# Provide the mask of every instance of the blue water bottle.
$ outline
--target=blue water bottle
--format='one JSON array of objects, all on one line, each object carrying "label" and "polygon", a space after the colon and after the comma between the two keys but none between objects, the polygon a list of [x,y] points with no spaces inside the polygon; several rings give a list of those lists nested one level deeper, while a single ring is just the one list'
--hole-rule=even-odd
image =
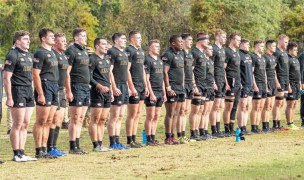
[{"label": "blue water bottle", "polygon": [[147,143],[146,131],[144,129],[142,132],[142,144],[146,145]]},{"label": "blue water bottle", "polygon": [[235,133],[236,137],[236,142],[240,142],[241,138],[241,132],[240,128],[237,128],[236,131],[236,135]]}]

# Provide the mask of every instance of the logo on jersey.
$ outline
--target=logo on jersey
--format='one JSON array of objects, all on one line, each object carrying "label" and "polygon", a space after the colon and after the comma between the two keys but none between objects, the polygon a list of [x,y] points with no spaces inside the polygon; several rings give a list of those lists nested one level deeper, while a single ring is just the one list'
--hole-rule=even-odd
[{"label": "logo on jersey", "polygon": [[59,57],[60,60],[62,60],[62,57]]},{"label": "logo on jersey", "polygon": [[25,58],[20,58],[20,62],[21,60],[23,63],[24,59]]},{"label": "logo on jersey", "polygon": [[128,52],[126,52],[126,54],[129,58],[131,54]]},{"label": "logo on jersey", "polygon": [[119,56],[122,56],[122,54],[119,54]]},{"label": "logo on jersey", "polygon": [[102,64],[102,61],[99,61],[99,64]]},{"label": "logo on jersey", "polygon": [[39,63],[39,59],[38,58],[34,58],[33,61],[34,62]]},{"label": "logo on jersey", "polygon": [[163,62],[164,61],[167,61],[168,60],[167,57],[162,57]]},{"label": "logo on jersey", "polygon": [[79,51],[78,55],[82,55]]},{"label": "logo on jersey", "polygon": [[28,58],[30,62],[32,62],[32,58]]},{"label": "logo on jersey", "polygon": [[5,63],[7,65],[11,65],[11,62],[8,60],[6,60]]}]

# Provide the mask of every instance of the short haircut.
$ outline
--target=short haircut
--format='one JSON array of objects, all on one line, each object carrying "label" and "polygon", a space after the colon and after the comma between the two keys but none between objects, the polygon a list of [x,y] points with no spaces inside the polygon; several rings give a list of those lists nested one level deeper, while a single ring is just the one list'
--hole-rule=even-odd
[{"label": "short haircut", "polygon": [[67,36],[63,33],[59,32],[57,33],[55,33],[54,37],[55,35],[55,39],[58,38]]},{"label": "short haircut", "polygon": [[139,34],[141,33],[138,31],[130,31],[129,34],[129,41],[134,35]]},{"label": "short haircut", "polygon": [[52,30],[48,28],[42,28],[41,30],[40,28],[39,35],[40,42],[41,40],[42,42],[42,38],[47,36],[47,35],[49,32],[54,33],[53,30]]},{"label": "short haircut", "polygon": [[169,43],[171,44],[177,40],[178,38],[182,38],[181,37],[180,35],[172,35],[169,39]]},{"label": "short haircut", "polygon": [[247,43],[251,42],[247,39],[243,38],[241,40],[241,44]]},{"label": "short haircut", "polygon": [[209,39],[209,37],[207,33],[203,32],[199,33],[196,35],[197,41],[198,41],[205,39]]},{"label": "short haircut", "polygon": [[154,40],[150,40],[148,43],[148,47],[149,47],[153,44],[156,43],[160,44],[160,41],[157,39],[152,39]]},{"label": "short haircut", "polygon": [[281,34],[278,36],[278,40],[282,40],[287,39],[289,40],[289,37],[288,36],[284,34]]},{"label": "short haircut", "polygon": [[31,34],[27,31],[21,30],[20,31],[16,31],[14,35],[13,42],[14,45],[16,41],[21,39],[23,36],[29,35]]},{"label": "short haircut", "polygon": [[237,36],[241,37],[241,34],[238,32],[234,32],[232,33],[231,33],[229,37],[230,41],[232,40]]},{"label": "short haircut", "polygon": [[188,37],[192,37],[190,33],[185,33],[181,34],[182,39],[184,40],[188,38]]},{"label": "short haircut", "polygon": [[221,29],[217,29],[215,32],[214,36],[216,37],[223,34],[228,34],[226,32]]},{"label": "short haircut", "polygon": [[122,36],[126,36],[126,33],[121,32],[117,32],[113,34],[112,39],[113,43],[115,43],[115,39],[116,40]]},{"label": "short haircut", "polygon": [[291,50],[296,47],[298,47],[297,43],[293,42],[289,42],[287,46],[287,51]]},{"label": "short haircut", "polygon": [[266,43],[262,40],[258,40],[254,41],[254,47],[259,44]]},{"label": "short haircut", "polygon": [[75,28],[72,33],[73,38],[74,38],[80,34],[82,32],[86,32],[86,29],[85,28],[81,28],[77,27],[79,28]]},{"label": "short haircut", "polygon": [[94,47],[96,50],[96,46],[100,44],[100,40],[102,40],[102,39],[106,41],[107,41],[105,38],[101,37],[97,37],[94,41]]},{"label": "short haircut", "polygon": [[267,40],[266,43],[266,48],[267,48],[274,43],[276,43],[275,40]]}]

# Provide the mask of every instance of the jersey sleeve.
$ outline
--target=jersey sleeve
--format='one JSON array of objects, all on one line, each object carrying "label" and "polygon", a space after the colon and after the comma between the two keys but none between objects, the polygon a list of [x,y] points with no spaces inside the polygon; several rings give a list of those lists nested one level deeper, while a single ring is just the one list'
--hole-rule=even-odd
[{"label": "jersey sleeve", "polygon": [[41,51],[37,51],[34,53],[33,68],[38,69],[40,69],[41,71],[44,62],[45,60],[45,54]]},{"label": "jersey sleeve", "polygon": [[6,71],[13,72],[17,61],[17,55],[11,51],[6,57],[6,59],[4,65],[4,70]]},{"label": "jersey sleeve", "polygon": [[172,55],[171,57],[169,53],[166,53],[162,55],[161,60],[162,60],[164,65],[167,66],[171,66],[171,64],[173,60]]},{"label": "jersey sleeve", "polygon": [[93,55],[91,56],[90,56],[89,60],[89,64],[90,78],[90,84],[95,86],[99,83],[93,78],[93,73],[96,67],[96,60]]},{"label": "jersey sleeve", "polygon": [[225,63],[228,63],[230,60],[230,54],[226,48],[225,52],[226,56],[225,61]]},{"label": "jersey sleeve", "polygon": [[129,62],[132,62],[133,57],[135,53],[135,52],[128,48],[126,50],[127,57],[128,55]]},{"label": "jersey sleeve", "polygon": [[109,49],[107,53],[107,55],[110,59],[111,65],[114,65],[115,61],[116,54],[115,53],[113,50]]},{"label": "jersey sleeve", "polygon": [[73,64],[76,57],[75,53],[72,48],[70,48],[66,50],[65,53],[66,56],[68,61],[69,65],[72,65]]},{"label": "jersey sleeve", "polygon": [[250,56],[252,60],[252,67],[255,68],[257,67],[255,67],[257,64],[256,60],[257,62],[257,58],[254,57],[254,55],[250,55]]},{"label": "jersey sleeve", "polygon": [[146,74],[150,74],[151,66],[151,64],[148,58],[146,57],[144,62],[144,66]]}]

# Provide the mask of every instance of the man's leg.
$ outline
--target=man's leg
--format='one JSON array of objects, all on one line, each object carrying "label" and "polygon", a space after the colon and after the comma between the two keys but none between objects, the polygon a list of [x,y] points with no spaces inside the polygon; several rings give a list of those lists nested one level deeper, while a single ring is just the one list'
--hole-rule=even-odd
[{"label": "man's leg", "polygon": [[114,149],[116,148],[115,143],[116,145],[116,138],[115,136],[116,132],[115,132],[117,120],[119,117],[119,115],[121,107],[120,105],[111,105],[110,110],[110,115],[107,126],[108,130],[109,137],[110,143],[110,147]]},{"label": "man's leg", "polygon": [[138,125],[140,118],[142,108],[144,105],[144,101],[142,100],[140,101],[139,102],[138,109],[135,117],[133,123],[132,136],[132,140],[135,144],[140,145],[140,144],[136,142],[136,138],[138,127]]},{"label": "man's leg", "polygon": [[171,140],[171,136],[172,130],[173,125],[172,125],[174,113],[175,113],[175,109],[177,104],[177,102],[166,102],[165,105],[166,111],[164,123],[165,123],[165,133],[166,135],[165,144],[173,144]]},{"label": "man's leg", "polygon": [[25,108],[19,108],[13,107],[15,108],[11,108],[12,116],[12,122],[13,120],[12,128],[10,132],[10,138],[11,144],[13,151],[14,154],[13,161],[19,162],[28,161],[26,160],[21,158],[20,145],[22,144],[22,140],[19,138],[24,136],[23,135],[21,129],[23,125],[24,122]]},{"label": "man's leg", "polygon": [[145,127],[147,139],[147,145],[153,145],[155,144],[151,143],[152,141],[151,136],[153,132],[152,127],[153,129],[153,122],[155,111],[155,106],[146,106],[146,114]]},{"label": "man's leg", "polygon": [[7,134],[11,134],[10,133],[12,126],[12,121],[11,108],[9,107],[7,107],[6,115],[7,119]]},{"label": "man's leg", "polygon": [[96,107],[91,107],[90,110],[90,116],[89,129],[89,133],[93,146],[93,151],[95,152],[99,152],[100,149],[98,141],[98,126],[100,118],[102,112],[102,108]]},{"label": "man's leg", "polygon": [[276,127],[273,128],[281,129],[281,125],[280,121],[281,111],[285,100],[284,95],[285,92],[283,91],[279,92],[278,92],[275,98],[275,101],[272,113],[273,120],[276,121]]},{"label": "man's leg", "polygon": [[191,105],[191,109],[189,117],[190,133],[190,139],[197,140],[197,141],[202,140],[196,135],[198,135],[196,131],[197,130],[199,125],[198,126],[196,125],[200,123],[197,123],[199,117],[199,113],[202,99],[200,98],[202,97],[194,97],[192,100]]}]

